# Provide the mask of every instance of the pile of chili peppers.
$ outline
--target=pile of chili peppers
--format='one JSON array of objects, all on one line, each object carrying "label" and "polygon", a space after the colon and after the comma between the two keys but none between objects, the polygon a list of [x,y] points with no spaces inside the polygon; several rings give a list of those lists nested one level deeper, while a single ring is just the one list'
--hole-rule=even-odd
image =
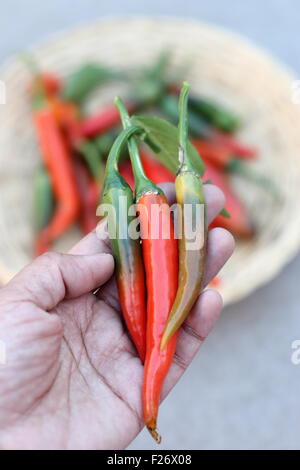
[{"label": "pile of chili peppers", "polygon": [[[96,209],[103,186],[104,171],[108,153],[120,129],[120,116],[114,104],[104,105],[98,113],[85,115],[84,106],[93,91],[114,80],[130,83],[128,95],[125,101],[129,113],[158,114],[177,125],[179,89],[174,76],[170,72],[168,54],[162,54],[149,69],[137,71],[132,75],[97,64],[87,64],[80,67],[64,81],[50,73],[40,73],[36,66],[30,89],[34,121],[38,138],[42,163],[35,179],[35,223],[36,231],[35,254],[40,254],[50,249],[53,242],[63,235],[73,224],[79,222],[83,235],[92,230],[97,225]],[[230,173],[238,174],[271,189],[272,183],[249,169],[249,162],[257,157],[256,149],[239,141],[234,135],[240,124],[238,118],[228,110],[206,98],[193,95],[188,99],[189,119],[189,132],[193,145],[201,155],[206,168],[204,179],[218,185],[226,195],[226,210],[213,222],[213,226],[220,226],[228,229],[237,237],[248,238],[254,235],[254,228],[246,208],[230,186]],[[141,157],[146,175],[156,184],[167,181],[175,181],[176,164],[174,154],[170,159],[155,153],[155,145],[146,151],[143,145]],[[134,183],[128,152],[125,146],[121,155],[120,171],[132,188]]]},{"label": "pile of chili peppers", "polygon": [[[156,441],[161,442],[157,429],[157,418],[162,387],[174,356],[178,331],[192,308],[203,287],[207,241],[206,208],[203,190],[203,183],[214,183],[222,189],[226,198],[226,207],[211,225],[225,227],[238,237],[248,238],[254,235],[254,228],[246,209],[230,186],[229,173],[235,172],[247,177],[247,162],[257,157],[257,150],[239,141],[233,134],[239,126],[239,120],[229,111],[207,99],[189,95],[189,86],[185,82],[180,89],[173,78],[168,78],[168,58],[163,54],[152,66],[134,77],[102,66],[88,64],[75,71],[65,82],[50,74],[36,72],[30,88],[34,122],[39,143],[42,163],[35,179],[35,222],[37,233],[34,253],[42,254],[75,223],[79,222],[84,235],[97,226],[96,210],[100,200],[114,208],[115,216],[107,215],[109,227],[116,231],[110,242],[116,265],[116,277],[120,302],[127,327],[144,367],[143,404],[145,424]],[[94,90],[112,80],[125,80],[133,84],[125,103],[119,98],[93,115],[84,115],[84,102]],[[181,208],[178,219],[182,237],[176,237],[173,216],[166,197],[158,184],[167,181],[175,182],[177,204]],[[120,203],[125,197],[128,207],[136,205],[140,237],[132,238],[127,232],[135,216],[127,214],[120,227],[116,222],[124,211]],[[186,205],[191,206],[191,223],[201,232],[200,243],[196,250],[190,250],[185,228],[187,222]],[[200,205],[204,209],[202,223],[197,227],[196,211]],[[269,182],[251,172],[251,179],[262,185]],[[159,217],[153,217],[151,209],[155,205],[160,209]],[[153,109],[167,119],[153,117]],[[163,236],[166,225],[169,227],[169,237]],[[156,236],[150,235],[154,227]]]}]

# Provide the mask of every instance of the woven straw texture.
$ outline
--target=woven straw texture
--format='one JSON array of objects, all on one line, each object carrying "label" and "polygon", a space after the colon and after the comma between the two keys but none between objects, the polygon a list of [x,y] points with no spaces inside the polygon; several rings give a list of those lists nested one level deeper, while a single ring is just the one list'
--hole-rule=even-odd
[{"label": "woven straw texture", "polygon": [[[300,213],[299,209],[300,191],[300,108],[292,102],[293,76],[272,60],[240,37],[214,27],[196,22],[171,19],[128,18],[124,19],[110,19],[63,34],[32,50],[33,55],[41,66],[65,76],[75,67],[85,61],[99,61],[126,69],[151,63],[163,48],[173,50],[172,61],[174,65],[190,63],[186,79],[190,81],[194,90],[218,100],[238,113],[244,119],[240,137],[259,148],[261,157],[254,167],[270,176],[280,189],[283,199],[279,202],[257,187],[238,178],[233,179],[234,186],[247,205],[257,229],[257,237],[249,242],[239,243],[234,255],[222,272],[222,285],[220,289],[226,304],[239,300],[274,277],[279,271],[296,253],[300,244]],[[32,259],[33,234],[32,223],[32,185],[34,172],[40,159],[33,128],[26,89],[29,79],[28,71],[19,59],[13,59],[0,70],[0,77],[7,85],[7,105],[0,105],[0,177],[1,187],[0,210],[0,282],[5,283],[23,266]],[[121,87],[109,87],[91,99],[90,108],[96,108],[100,103],[109,101]],[[65,251],[79,236],[78,230],[74,229],[55,248]]]}]

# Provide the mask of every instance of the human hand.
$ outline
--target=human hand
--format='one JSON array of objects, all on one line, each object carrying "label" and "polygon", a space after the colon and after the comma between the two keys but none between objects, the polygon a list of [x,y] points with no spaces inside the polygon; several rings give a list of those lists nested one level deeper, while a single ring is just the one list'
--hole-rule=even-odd
[{"label": "human hand", "polygon": [[[0,339],[5,342],[7,349],[7,364],[0,367],[0,449],[121,449],[126,447],[143,428],[141,389],[143,377],[143,367],[123,324],[113,273],[114,267],[108,239],[100,240],[94,231],[76,245],[68,255],[49,253],[37,259],[23,270],[0,291]],[[163,390],[163,399],[176,383],[213,327],[219,315],[222,304],[219,294],[210,289],[202,293],[180,332],[176,354]],[[213,279],[234,250],[233,237],[224,229],[214,229],[209,234],[206,284]],[[205,188],[209,222],[217,215],[223,206],[224,200],[219,190],[211,185]],[[90,293],[102,285],[96,296]]]}]

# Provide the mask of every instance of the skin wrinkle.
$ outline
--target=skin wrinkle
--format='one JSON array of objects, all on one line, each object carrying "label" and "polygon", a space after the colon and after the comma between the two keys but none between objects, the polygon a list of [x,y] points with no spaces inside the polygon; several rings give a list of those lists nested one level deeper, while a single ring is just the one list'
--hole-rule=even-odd
[{"label": "skin wrinkle", "polygon": [[[58,449],[64,448],[121,449],[129,444],[143,426],[141,398],[139,391],[142,378],[142,365],[124,329],[124,325],[118,312],[88,293],[93,286],[83,273],[81,281],[78,272],[86,273],[84,256],[76,257],[77,253],[81,255],[93,255],[107,249],[107,244],[98,241],[93,233],[72,249],[73,255],[69,257],[64,255],[51,257],[55,264],[58,260],[65,275],[63,281],[53,272],[48,278],[50,284],[46,293],[44,284],[39,296],[42,306],[48,298],[48,290],[55,294],[56,306],[51,310],[52,316],[44,315],[45,321],[55,315],[59,315],[66,341],[62,339],[61,353],[57,361],[59,368],[57,377],[46,396],[40,385],[36,392],[40,397],[34,414],[28,412],[28,419],[23,418],[9,431],[9,435],[1,433],[0,446],[12,448],[44,448],[50,445]],[[165,383],[163,394],[165,397],[175,384],[195,353],[200,343],[199,338],[192,339],[188,332],[183,332],[175,360]],[[191,324],[196,333],[207,335],[218,317],[220,303],[213,296],[197,304],[190,318]],[[222,245],[222,255],[224,259],[220,261],[220,254],[215,246],[209,261],[210,268],[215,274],[220,262],[224,263],[231,250],[228,243],[225,256]],[[16,281],[12,282],[11,291],[14,285],[21,291],[22,284],[30,283],[31,270],[45,269],[45,264],[34,264]],[[62,283],[71,290],[67,293],[74,297],[65,301],[58,301]],[[112,275],[112,265],[103,263],[103,282]],[[102,289],[107,297],[111,288],[111,295],[116,296],[115,286],[110,280]],[[88,259],[88,265],[100,270],[100,276],[102,267],[98,260]],[[17,302],[14,306],[21,319],[24,312],[24,305]],[[42,338],[39,347],[44,351],[50,342]],[[35,356],[34,349],[28,349],[28,364]],[[13,322],[8,322],[9,335],[14,334]],[[5,302],[10,302],[11,294],[8,290]],[[5,298],[4,292],[0,290],[0,300]],[[22,346],[27,347],[27,334]],[[37,291],[41,288],[36,277]],[[45,385],[48,390],[51,376]],[[7,423],[12,416],[5,416]],[[18,354],[18,345],[13,354]],[[5,314],[5,303],[1,309]],[[86,386],[90,387],[88,392],[84,390]],[[47,328],[53,329],[49,322]],[[8,375],[8,384],[12,380]],[[205,324],[203,329],[202,324],[203,318]],[[50,365],[46,362],[45,369]],[[79,374],[83,372],[84,379]]]},{"label": "skin wrinkle", "polygon": [[180,369],[184,372],[187,368],[189,364],[179,355],[176,353],[175,352],[173,362],[180,367]]},{"label": "skin wrinkle", "polygon": [[[121,313],[121,308],[119,302],[119,297],[115,280],[116,279],[112,278],[106,283],[101,287],[99,289],[95,297],[103,301],[111,307],[112,309]],[[108,291],[110,290],[109,294],[107,294],[107,289]]]},{"label": "skin wrinkle", "polygon": [[[138,424],[139,429],[141,425],[141,420],[136,410],[132,408],[130,404],[123,398],[121,393],[114,387],[98,369],[94,364],[91,358],[85,343],[84,341],[83,343],[86,355],[87,358],[90,364],[97,376],[108,389],[111,390],[115,397],[124,404],[129,411],[133,414]],[[121,339],[123,336],[122,334]]]},{"label": "skin wrinkle", "polygon": [[[19,419],[23,420],[27,418],[32,413],[36,411],[43,400],[52,388],[57,379],[58,376],[60,372],[61,366],[60,362],[58,365],[56,373],[50,383],[48,388],[39,396],[35,397],[35,399],[37,402],[33,404],[23,411],[16,412],[16,410],[11,410],[15,414],[17,414],[17,417],[15,418],[15,422],[13,421],[10,423],[8,427],[0,428],[3,430],[9,430],[9,429],[14,427]],[[54,368],[54,364],[50,364],[52,365],[47,369],[46,370],[46,374],[49,374],[52,368]],[[10,411],[10,409],[6,407],[6,410]],[[38,376],[37,379],[39,378]]]},{"label": "skin wrinkle", "polygon": [[[62,255],[58,253],[53,252],[42,255],[41,262],[43,258],[48,260],[46,268],[50,274],[50,281],[54,281],[59,278],[59,284],[61,292],[59,296],[61,299],[65,298],[68,290],[67,285],[65,281],[63,272],[60,265],[63,261]],[[44,290],[49,296],[50,302],[46,302],[52,305],[55,305],[56,299],[53,294],[51,289],[49,289],[49,280],[44,286]],[[53,272],[54,269],[57,272]],[[51,310],[49,307],[47,310]],[[57,292],[56,295],[57,297]]]},{"label": "skin wrinkle", "polygon": [[[73,370],[72,362],[71,361],[70,370],[70,380],[71,378],[71,377],[75,371],[78,371],[80,375],[87,387],[89,387],[88,384],[88,383],[85,377],[80,369],[80,365],[73,351],[69,342],[64,335],[63,340],[66,346],[74,361],[75,365],[75,369]],[[68,384],[70,381],[69,379]]]},{"label": "skin wrinkle", "polygon": [[[124,403],[127,407],[135,416],[138,422],[141,421],[138,415],[137,410],[132,408],[130,404],[123,398],[121,393],[117,389],[113,388],[112,384],[108,381],[104,375],[99,372],[99,365],[97,369],[92,360],[88,350],[84,339],[84,335],[86,335],[90,327],[93,318],[91,318],[84,333],[81,331],[82,343],[89,363],[93,369],[96,374],[108,388],[112,390],[116,397]],[[117,348],[113,348],[104,354],[104,359],[112,357],[113,354],[116,359],[121,355],[122,352],[126,352],[130,354],[135,359],[135,352],[132,347],[131,351],[130,349],[123,347],[118,346],[123,343],[123,339],[128,337],[127,332],[125,326],[122,321],[122,332],[117,342]]]},{"label": "skin wrinkle", "polygon": [[206,337],[204,337],[198,334],[194,328],[190,326],[187,322],[184,322],[182,326],[183,331],[184,331],[189,335],[193,337],[201,343],[202,343],[205,341]]}]

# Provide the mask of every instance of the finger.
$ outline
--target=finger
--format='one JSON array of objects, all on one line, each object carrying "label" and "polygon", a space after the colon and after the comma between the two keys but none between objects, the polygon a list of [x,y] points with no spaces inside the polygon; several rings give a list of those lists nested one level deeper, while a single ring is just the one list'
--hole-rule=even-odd
[{"label": "finger", "polygon": [[221,295],[213,290],[207,290],[202,293],[191,312],[188,318],[181,328],[179,333],[176,351],[173,364],[165,382],[162,396],[165,397],[174,386],[191,362],[198,351],[200,347],[211,331],[219,317],[223,305]]},{"label": "finger", "polygon": [[176,202],[176,198],[175,187],[174,183],[166,182],[167,183],[162,183],[158,185],[163,191],[168,200],[170,206]]},{"label": "finger", "polygon": [[213,185],[204,185],[204,193],[207,206],[207,220],[208,226],[215,219],[225,206],[225,198],[223,193],[217,186]]},{"label": "finger", "polygon": [[231,233],[226,230],[222,228],[215,228],[209,231],[208,239],[207,252],[207,257],[205,277],[205,285],[207,285],[210,281],[214,279],[220,270],[231,256],[234,250],[235,246],[235,241]]},{"label": "finger", "polygon": [[33,302],[41,308],[48,311],[52,309],[60,302],[64,299],[76,298],[95,289],[106,282],[113,275],[114,265],[113,257],[108,254],[84,255],[64,255],[56,253],[48,253],[36,259],[32,264],[25,268],[7,285],[8,291],[11,291],[15,300],[19,300]]},{"label": "finger", "polygon": [[70,254],[81,255],[88,255],[100,253],[111,253],[111,248],[107,230],[107,221],[103,219],[98,225],[96,229],[81,240],[69,251]]}]

